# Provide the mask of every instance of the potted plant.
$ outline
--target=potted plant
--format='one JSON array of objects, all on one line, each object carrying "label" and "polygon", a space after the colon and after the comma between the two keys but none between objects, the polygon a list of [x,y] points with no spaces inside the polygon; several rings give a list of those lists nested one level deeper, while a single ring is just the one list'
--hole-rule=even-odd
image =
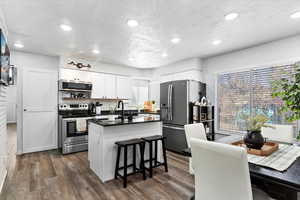
[{"label": "potted plant", "polygon": [[[285,118],[288,122],[292,122],[300,119],[300,63],[298,62],[293,65],[294,69],[294,74],[293,72],[291,76],[286,73],[285,72],[286,76],[280,79],[273,82],[272,87],[272,97],[275,98],[280,98],[283,102],[283,104],[280,109],[281,112],[286,114]],[[297,138],[298,142],[300,139],[300,133],[299,131]]]},{"label": "potted plant", "polygon": [[248,148],[255,149],[261,149],[265,142],[265,140],[262,135],[261,132],[261,128],[263,127],[267,127],[274,128],[271,126],[266,124],[266,123],[269,119],[265,116],[261,114],[258,115],[250,117],[246,120],[247,132],[246,136],[244,138],[244,142]]}]

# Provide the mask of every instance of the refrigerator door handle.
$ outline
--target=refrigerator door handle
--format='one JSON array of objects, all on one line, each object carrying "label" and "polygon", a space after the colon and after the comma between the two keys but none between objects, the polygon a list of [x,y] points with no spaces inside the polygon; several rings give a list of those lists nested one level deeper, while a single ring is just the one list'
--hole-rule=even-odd
[{"label": "refrigerator door handle", "polygon": [[170,97],[169,99],[170,95],[170,85],[168,85],[168,99],[167,112],[167,120],[170,120],[169,110],[170,108],[169,109],[170,103]]},{"label": "refrigerator door handle", "polygon": [[163,125],[163,128],[168,128],[178,130],[186,130],[184,128],[171,126],[165,125]]},{"label": "refrigerator door handle", "polygon": [[167,115],[167,119],[170,120],[170,94],[171,90],[170,89],[170,85],[168,85],[168,102]]},{"label": "refrigerator door handle", "polygon": [[173,104],[172,106],[173,102],[172,98],[173,94],[173,85],[170,85],[170,121],[174,120],[173,119]]}]

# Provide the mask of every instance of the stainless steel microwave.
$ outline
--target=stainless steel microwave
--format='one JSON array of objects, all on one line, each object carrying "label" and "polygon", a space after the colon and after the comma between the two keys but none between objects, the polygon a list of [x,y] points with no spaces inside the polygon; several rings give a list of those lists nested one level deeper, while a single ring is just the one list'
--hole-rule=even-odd
[{"label": "stainless steel microwave", "polygon": [[82,82],[72,81],[60,80],[59,83],[59,90],[74,90],[87,91],[91,91],[92,89],[92,83]]}]

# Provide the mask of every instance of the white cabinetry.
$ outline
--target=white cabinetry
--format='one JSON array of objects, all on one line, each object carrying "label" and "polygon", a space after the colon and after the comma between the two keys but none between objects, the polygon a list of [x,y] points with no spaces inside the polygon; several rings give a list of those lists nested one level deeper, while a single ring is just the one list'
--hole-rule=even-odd
[{"label": "white cabinetry", "polygon": [[80,81],[91,82],[91,74],[95,74],[87,71],[76,70],[70,69],[66,69],[62,68],[64,69],[60,69],[60,79],[69,80],[76,80]]},{"label": "white cabinetry", "polygon": [[131,99],[132,97],[132,86],[131,79],[128,77],[121,76],[117,76],[116,79],[116,92],[117,98],[122,99]]},{"label": "white cabinetry", "polygon": [[116,98],[116,77],[113,75],[107,74],[103,74],[104,80],[104,88],[105,86],[104,90],[105,98],[112,99]]},{"label": "white cabinetry", "polygon": [[116,98],[116,80],[115,76],[110,74],[96,73],[91,73],[91,80],[93,85],[92,92],[92,98],[106,99],[112,99]]},{"label": "white cabinetry", "polygon": [[91,97],[94,98],[104,98],[105,94],[105,83],[103,74],[99,73],[91,73],[92,88],[92,92]]},{"label": "white cabinetry", "polygon": [[132,99],[132,90],[133,86],[131,78],[126,76],[117,76],[117,75],[101,73],[84,71],[68,69],[61,69],[60,72],[60,79],[69,80],[77,80],[89,82],[92,82],[93,87],[92,89],[91,98],[98,99]]}]

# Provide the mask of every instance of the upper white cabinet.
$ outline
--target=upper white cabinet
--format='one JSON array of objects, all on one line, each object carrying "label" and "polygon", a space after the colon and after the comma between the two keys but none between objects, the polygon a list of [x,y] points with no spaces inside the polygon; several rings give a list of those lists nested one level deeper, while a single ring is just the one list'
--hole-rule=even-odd
[{"label": "upper white cabinet", "polygon": [[62,68],[64,69],[60,69],[60,79],[69,80],[75,80],[80,81],[91,82],[91,74],[95,74],[87,71],[83,71],[70,69],[66,69]]},{"label": "upper white cabinet", "polygon": [[131,79],[128,77],[121,76],[117,76],[116,79],[116,92],[117,98],[122,99],[131,99],[132,97],[132,86]]},{"label": "upper white cabinet", "polygon": [[91,73],[92,88],[92,92],[91,97],[94,98],[104,98],[105,94],[105,84],[104,75],[100,73]]},{"label": "upper white cabinet", "polygon": [[104,80],[104,95],[105,93],[104,97],[109,99],[113,99],[116,98],[116,77],[115,75],[107,74],[103,74]]},{"label": "upper white cabinet", "polygon": [[60,79],[71,80],[79,80],[81,81],[92,82],[92,89],[91,98],[98,99],[133,99],[133,84],[131,78],[126,76],[122,76],[110,74],[101,73],[84,71],[68,69],[60,69]]}]

